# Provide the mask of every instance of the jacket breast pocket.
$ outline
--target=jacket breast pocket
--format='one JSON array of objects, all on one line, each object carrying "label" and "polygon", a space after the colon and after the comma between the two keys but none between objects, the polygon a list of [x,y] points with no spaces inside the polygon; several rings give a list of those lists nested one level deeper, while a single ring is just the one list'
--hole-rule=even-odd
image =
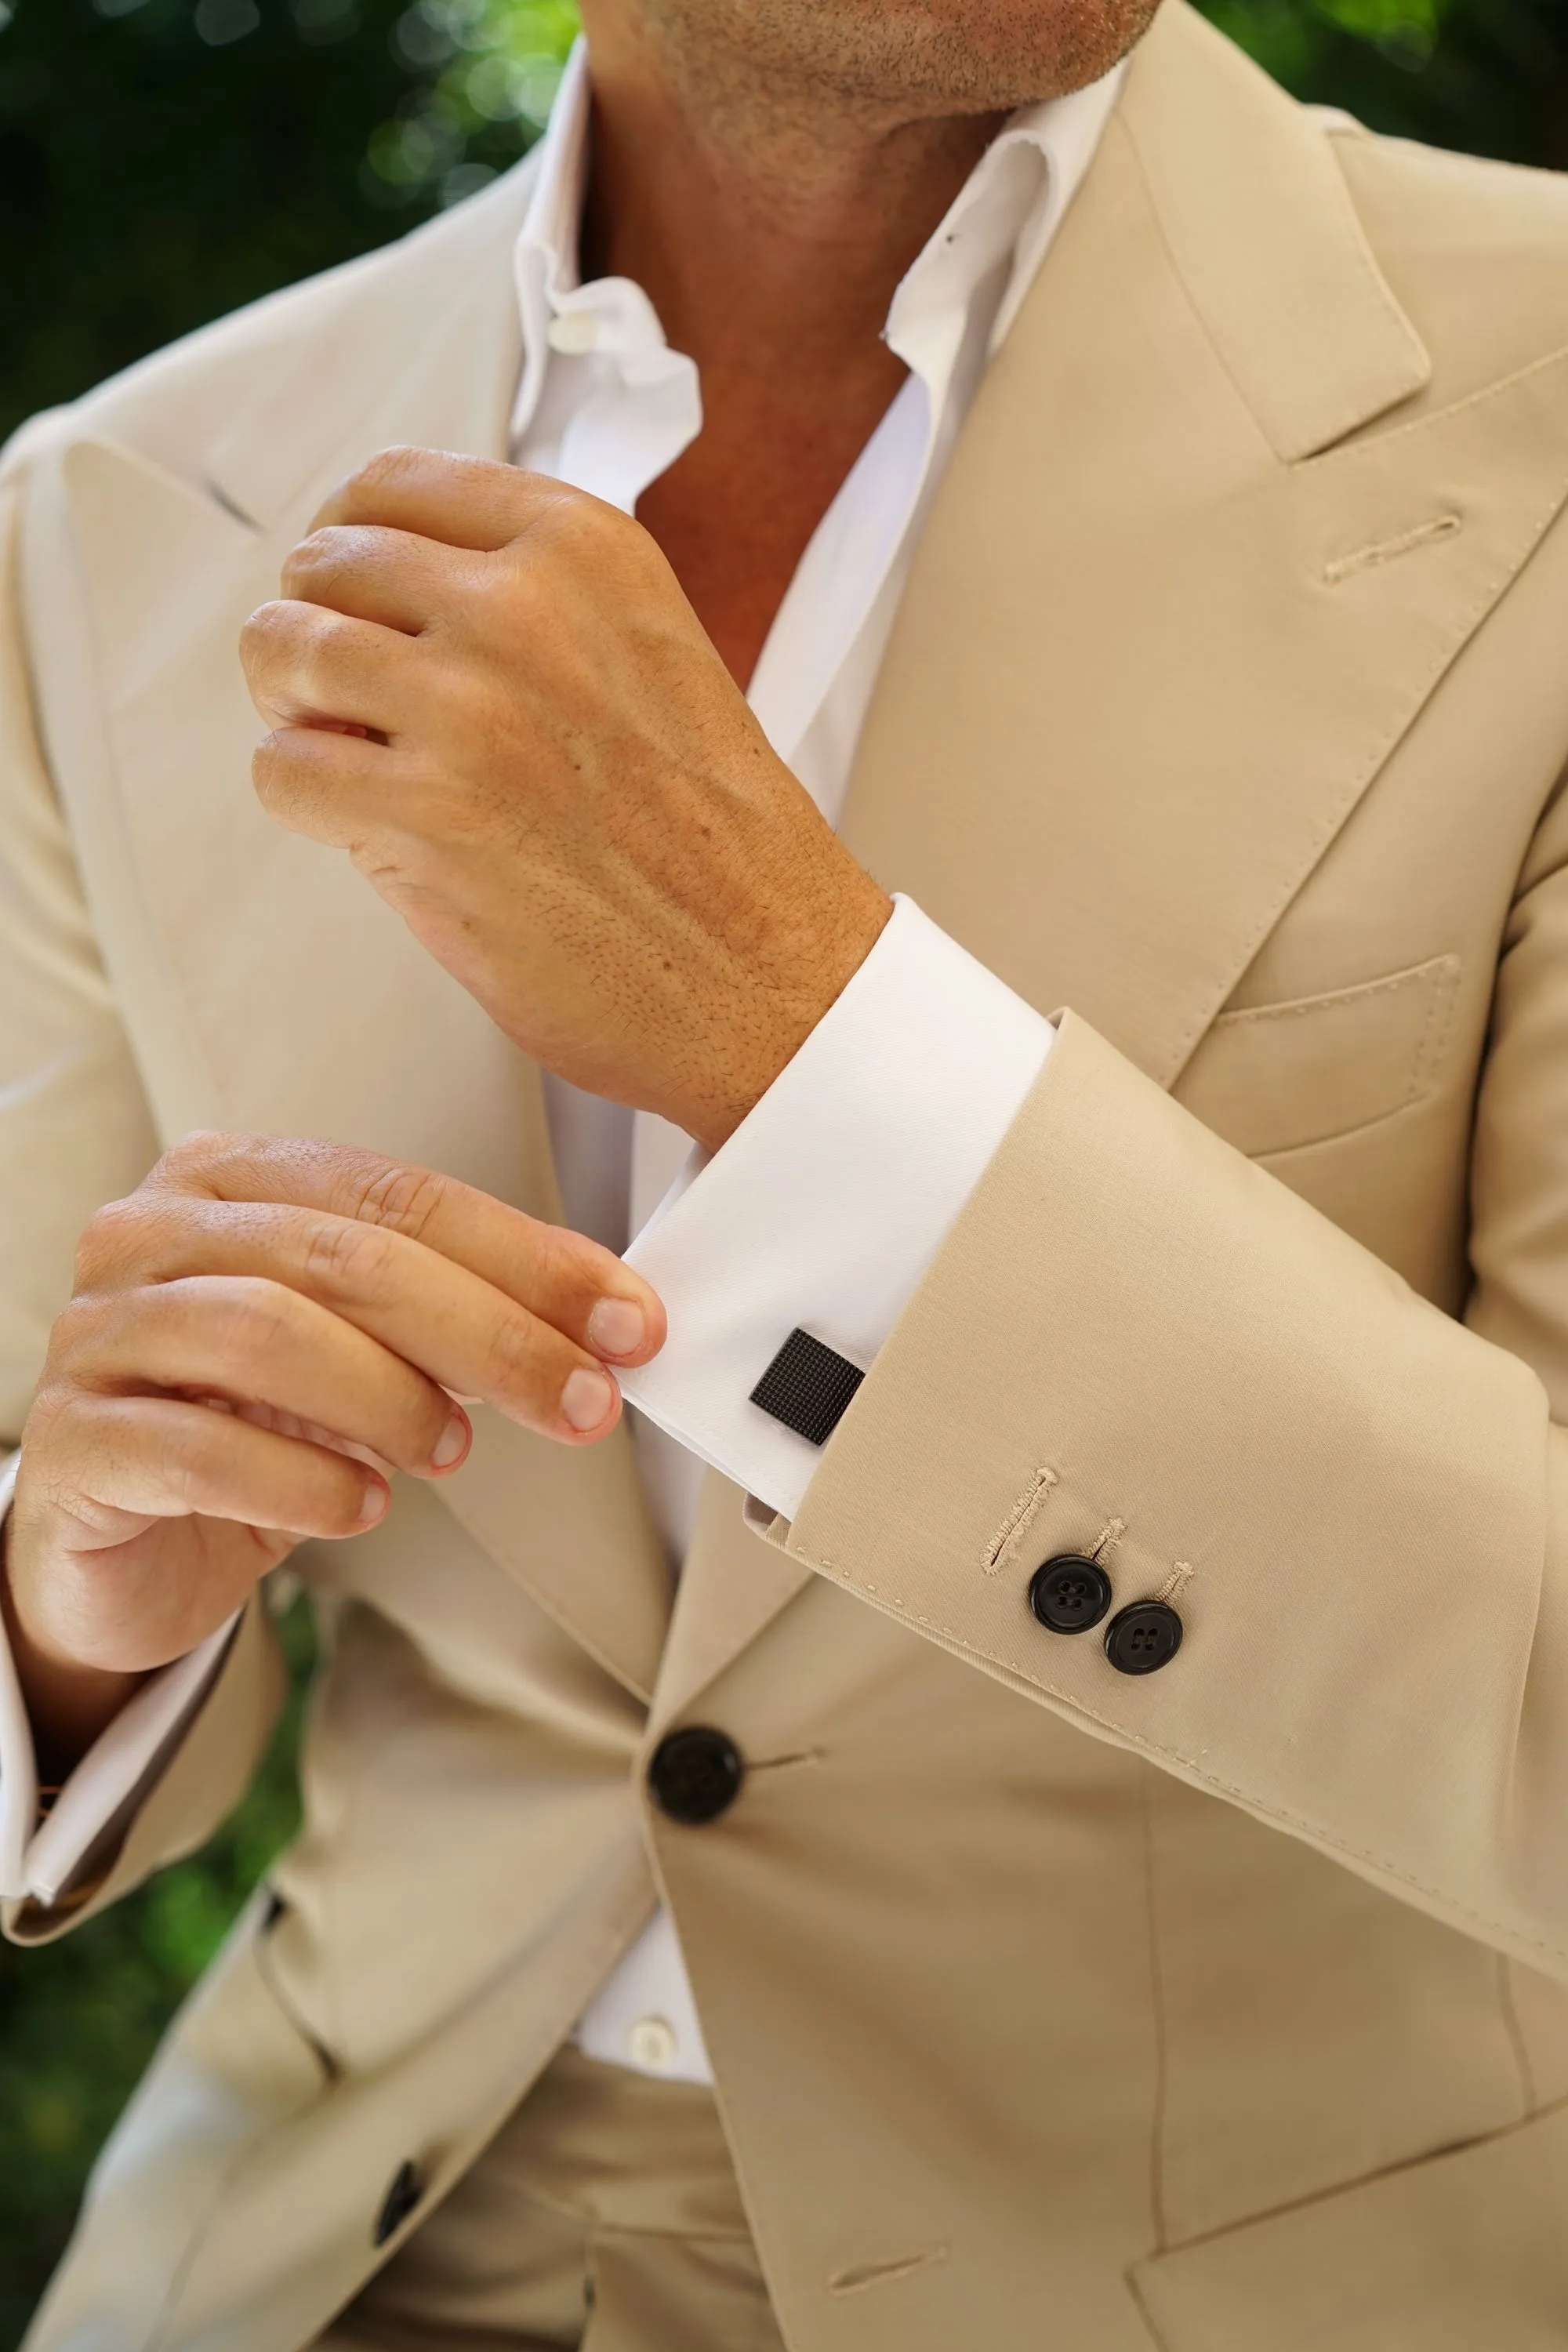
[{"label": "jacket breast pocket", "polygon": [[1208,1126],[1251,1157],[1263,1158],[1346,1134],[1418,1103],[1436,1089],[1443,1070],[1461,964],[1457,955],[1443,955],[1384,977],[1321,995],[1222,1013],[1205,1036],[1174,1090],[1178,1099]]},{"label": "jacket breast pocket", "polygon": [[1564,2352],[1568,2333],[1568,2110],[1561,2105],[1510,2130],[1152,2258],[1134,2268],[1131,2280],[1162,2352]]}]

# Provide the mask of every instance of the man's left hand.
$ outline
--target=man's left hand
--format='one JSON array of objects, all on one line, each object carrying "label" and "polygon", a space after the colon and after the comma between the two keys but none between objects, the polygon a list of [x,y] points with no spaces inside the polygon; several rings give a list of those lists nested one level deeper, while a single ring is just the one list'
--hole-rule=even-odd
[{"label": "man's left hand", "polygon": [[289,827],[341,848],[516,1044],[580,1087],[661,1114],[715,1150],[766,1089],[870,950],[891,903],[843,846],[768,743],[649,533],[616,509],[549,478],[479,459],[398,448],[375,457],[330,499],[283,571],[284,600],[262,605],[245,625],[241,651],[252,695],[273,731],[255,755],[255,785],[266,808]]}]

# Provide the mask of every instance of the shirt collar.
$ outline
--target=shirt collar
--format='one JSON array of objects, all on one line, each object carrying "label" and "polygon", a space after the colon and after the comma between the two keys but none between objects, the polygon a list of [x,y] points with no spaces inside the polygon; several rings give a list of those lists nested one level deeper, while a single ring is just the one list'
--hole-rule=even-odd
[{"label": "shirt collar", "polygon": [[[1128,70],[1125,59],[1093,85],[1016,112],[997,134],[895,292],[885,331],[889,345],[922,375],[939,373],[961,337],[978,288],[1006,269],[988,341],[994,352],[1008,331],[1050,242],[1093,158]],[[580,37],[572,51],[541,147],[538,170],[516,248],[516,277],[523,334],[524,364],[513,428],[521,433],[535,411],[552,352],[613,351],[629,362],[665,347],[662,328],[647,296],[627,279],[604,279],[584,288],[579,268],[580,226],[587,169],[591,101],[586,46]]]}]

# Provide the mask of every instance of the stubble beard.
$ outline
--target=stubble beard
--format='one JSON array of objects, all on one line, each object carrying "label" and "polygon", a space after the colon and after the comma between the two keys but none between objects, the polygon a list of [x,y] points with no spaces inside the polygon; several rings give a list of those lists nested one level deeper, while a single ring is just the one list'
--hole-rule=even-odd
[{"label": "stubble beard", "polygon": [[874,133],[944,117],[1001,114],[1085,87],[1107,73],[1146,31],[1160,0],[645,0],[647,26],[663,53],[665,68],[691,111],[726,146],[756,137],[821,137],[828,121]]}]

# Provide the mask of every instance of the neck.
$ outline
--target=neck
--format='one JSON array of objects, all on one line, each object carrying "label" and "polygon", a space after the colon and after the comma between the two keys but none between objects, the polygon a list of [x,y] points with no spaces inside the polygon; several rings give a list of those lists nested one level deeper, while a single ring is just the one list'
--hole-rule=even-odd
[{"label": "neck", "polygon": [[[648,293],[671,344],[698,363],[704,422],[699,437],[637,504],[731,674],[745,684],[808,541],[906,373],[880,336],[895,289],[971,171],[998,117],[887,121],[872,108],[726,52],[717,37],[725,14],[706,4],[695,12],[700,38],[681,38],[685,0],[584,0],[595,100],[594,161],[584,226],[584,274],[627,276]],[[810,99],[806,109],[780,98],[791,89]]]},{"label": "neck", "polygon": [[742,355],[749,372],[805,363],[834,372],[887,363],[878,341],[895,289],[964,183],[1003,118],[994,113],[897,120],[845,93],[803,88],[708,41],[689,45],[655,30],[626,0],[585,0],[595,108],[594,163],[584,230],[584,272],[630,276],[650,295],[671,342],[695,359],[708,381]]}]

